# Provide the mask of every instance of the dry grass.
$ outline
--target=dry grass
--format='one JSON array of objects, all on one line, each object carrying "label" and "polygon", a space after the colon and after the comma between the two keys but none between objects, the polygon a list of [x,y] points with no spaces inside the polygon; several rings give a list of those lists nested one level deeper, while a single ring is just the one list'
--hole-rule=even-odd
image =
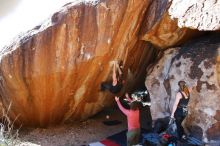
[{"label": "dry grass", "polygon": [[6,111],[5,110],[1,111],[3,112],[1,119],[0,126],[0,146],[12,146],[19,145],[18,134],[19,129],[15,130],[14,127],[14,122],[15,122],[17,118],[13,121],[12,122],[8,116],[8,113],[11,107],[11,103]]}]

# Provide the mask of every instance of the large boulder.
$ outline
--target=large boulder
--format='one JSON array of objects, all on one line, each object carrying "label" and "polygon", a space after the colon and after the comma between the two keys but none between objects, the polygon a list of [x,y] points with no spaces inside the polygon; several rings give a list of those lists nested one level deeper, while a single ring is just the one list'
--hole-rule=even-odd
[{"label": "large boulder", "polygon": [[165,51],[161,59],[155,64],[153,68],[148,69],[148,74],[146,80],[146,85],[148,88],[151,95],[152,104],[151,109],[153,119],[162,118],[170,115],[174,101],[175,101],[175,96],[178,91],[178,81],[183,80],[187,83],[189,87],[197,84],[196,88],[192,92],[189,105],[189,114],[186,120],[186,127],[191,131],[197,129],[197,133],[206,141],[215,140],[219,139],[220,135],[220,121],[219,116],[220,106],[220,35],[216,35],[212,36],[208,36],[204,38],[199,38],[182,46],[183,47],[169,49]]},{"label": "large boulder", "polygon": [[94,3],[80,3],[68,4],[42,24],[15,39],[11,45],[1,50],[0,55],[0,73],[1,77],[0,84],[0,92],[3,105],[6,109],[12,103],[9,114],[12,119],[17,119],[16,122],[25,126],[45,126],[58,123],[63,122],[69,119],[76,120],[81,120],[89,117],[95,114],[113,103],[113,96],[107,92],[99,92],[100,83],[111,78],[112,69],[109,63],[113,60],[122,60],[124,63],[124,74],[128,83],[124,86],[129,89],[129,84],[133,85],[145,70],[144,69],[155,53],[152,47],[143,41],[139,41],[137,33],[139,32],[140,25],[150,1],[148,0],[135,1],[131,0],[101,0]]},{"label": "large boulder", "polygon": [[194,29],[210,31],[216,30],[220,30],[220,0],[172,0],[172,3],[169,9],[169,14],[170,14],[172,18],[177,18],[178,24],[179,27],[182,28],[186,27]]},{"label": "large boulder", "polygon": [[141,39],[150,42],[160,49],[165,49],[172,46],[181,44],[193,37],[201,34],[196,30],[194,30],[187,28],[182,28],[178,27],[177,22],[176,20],[171,19],[171,18],[168,12],[168,7],[169,9],[170,4],[168,0],[162,0],[164,1],[158,0],[154,0],[148,8],[143,21],[140,34],[141,34]]}]

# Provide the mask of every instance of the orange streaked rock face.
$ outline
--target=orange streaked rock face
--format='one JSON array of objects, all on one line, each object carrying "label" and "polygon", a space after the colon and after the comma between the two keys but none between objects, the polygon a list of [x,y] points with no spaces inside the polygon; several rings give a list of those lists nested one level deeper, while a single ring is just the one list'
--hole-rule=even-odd
[{"label": "orange streaked rock face", "polygon": [[[45,126],[58,123],[63,122],[69,119],[76,120],[81,120],[93,115],[103,109],[103,107],[113,104],[113,96],[107,92],[100,92],[99,89],[101,82],[111,78],[112,69],[109,63],[113,60],[122,60],[124,63],[124,73],[130,85],[133,85],[144,71],[143,69],[154,56],[155,51],[146,42],[138,40],[138,32],[145,12],[149,4],[149,0],[134,1],[132,0],[101,0],[98,4],[82,3],[64,6],[63,10],[56,13],[47,21],[28,32],[21,37],[17,38],[11,46],[4,48],[1,52],[0,72],[1,76],[1,88],[0,90],[2,102],[5,108],[12,103],[9,115],[13,119],[18,118],[16,123],[26,126]],[[130,88],[127,83],[124,88]]]},{"label": "orange streaked rock face", "polygon": [[196,35],[201,34],[197,32],[199,31],[188,29],[190,28],[179,28],[176,20],[172,20],[168,12],[169,5],[170,5],[168,1],[164,1],[156,0],[152,2],[150,7],[147,12],[142,25],[141,34],[141,39],[150,42],[159,48],[164,49],[172,46],[181,44],[187,40],[188,40]]}]

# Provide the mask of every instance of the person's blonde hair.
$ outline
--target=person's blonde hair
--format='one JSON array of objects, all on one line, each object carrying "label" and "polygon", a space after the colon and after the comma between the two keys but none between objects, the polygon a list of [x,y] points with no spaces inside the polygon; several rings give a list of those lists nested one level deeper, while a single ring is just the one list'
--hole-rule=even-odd
[{"label": "person's blonde hair", "polygon": [[186,82],[184,81],[179,81],[178,83],[180,90],[181,91],[185,93],[187,97],[188,95],[189,97],[189,90],[187,86],[186,87]]}]

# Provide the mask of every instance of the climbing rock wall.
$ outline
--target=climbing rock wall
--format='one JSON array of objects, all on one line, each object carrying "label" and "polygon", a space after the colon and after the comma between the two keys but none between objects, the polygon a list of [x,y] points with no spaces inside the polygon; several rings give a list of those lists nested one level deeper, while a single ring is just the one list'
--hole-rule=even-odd
[{"label": "climbing rock wall", "polygon": [[201,34],[201,33],[196,30],[192,30],[188,28],[179,28],[176,20],[172,20],[169,14],[168,13],[168,9],[170,5],[170,3],[166,0],[160,1],[162,0],[154,0],[147,11],[142,24],[141,33],[141,39],[150,42],[159,48],[162,49],[170,47],[174,45],[178,45],[182,43],[191,38]]},{"label": "climbing rock wall", "polygon": [[[0,55],[0,71],[1,79],[0,92],[3,105],[6,109],[12,103],[9,114],[12,119],[17,119],[16,122],[25,126],[45,126],[62,122],[69,120],[81,120],[91,116],[113,103],[113,95],[108,92],[99,92],[100,83],[111,78],[112,69],[109,63],[113,60],[122,60],[124,63],[124,73],[130,85],[134,85],[143,70],[154,55],[153,48],[145,42],[138,40],[139,27],[149,4],[149,0],[134,1],[132,0],[103,0],[91,3],[76,3],[68,4],[42,24],[15,39],[11,45],[1,50]],[[129,88],[127,83],[124,88]]]},{"label": "climbing rock wall", "polygon": [[177,18],[178,22],[178,25],[180,28],[185,27],[201,30],[209,30],[211,31],[220,29],[220,1],[218,0],[172,0],[172,3],[169,9],[169,13],[172,17],[173,18]]},{"label": "climbing rock wall", "polygon": [[148,74],[146,80],[146,85],[148,88],[151,95],[152,104],[151,109],[153,119],[164,117],[170,114],[175,98],[175,96],[178,91],[178,81],[182,80],[186,81],[187,85],[191,87],[197,84],[196,88],[192,92],[190,101],[189,106],[189,114],[186,120],[186,126],[189,131],[193,132],[196,128],[198,133],[203,137],[205,141],[212,140],[217,140],[220,136],[220,122],[219,118],[220,102],[220,83],[219,79],[220,73],[219,69],[220,61],[219,63],[220,51],[220,35],[215,35],[213,36],[208,36],[204,38],[199,38],[186,44],[179,48],[175,48],[169,49],[164,52],[163,56],[154,66],[154,67],[148,70]]}]

